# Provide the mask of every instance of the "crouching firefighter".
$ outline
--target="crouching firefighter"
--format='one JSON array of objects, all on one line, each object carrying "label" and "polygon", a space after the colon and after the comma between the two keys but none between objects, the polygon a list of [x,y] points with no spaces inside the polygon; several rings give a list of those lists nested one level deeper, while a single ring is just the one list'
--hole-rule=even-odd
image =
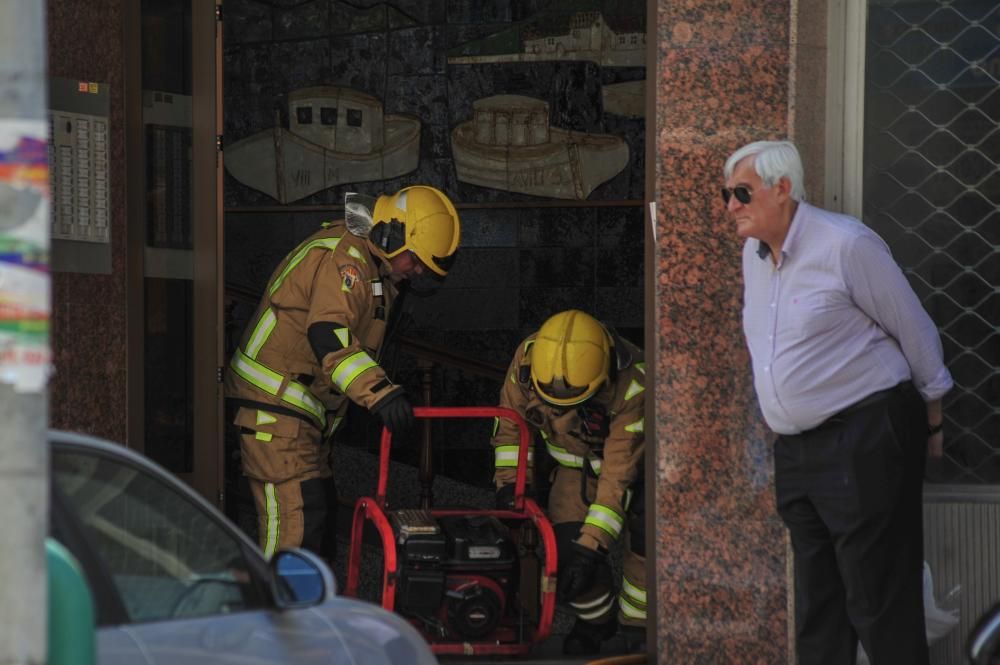
[{"label": "crouching firefighter", "polygon": [[[582,311],[568,310],[552,316],[519,346],[501,391],[500,405],[521,414],[532,432],[538,431],[555,463],[547,510],[556,534],[558,550],[557,600],[568,605],[577,618],[562,647],[566,655],[598,654],[602,643],[617,633],[619,625],[632,650],[644,642],[646,617],[645,548],[641,500],[632,499],[641,489],[644,446],[644,367],[641,350],[605,328],[600,322]],[[518,451],[518,427],[504,419],[496,419],[493,437],[498,508],[512,506]],[[616,594],[608,555],[611,545],[624,538],[624,575]],[[529,483],[533,461],[529,458]]]},{"label": "crouching firefighter", "polygon": [[425,273],[446,276],[460,242],[460,222],[452,202],[441,192],[429,186],[413,186],[375,199],[350,193],[347,198],[345,220],[328,223],[290,252],[270,277],[264,295],[229,365],[225,386],[227,398],[237,407],[235,422],[240,432],[243,473],[248,477],[255,503],[260,544],[268,558],[279,548],[303,546],[332,560],[335,540],[333,521],[337,507],[331,467],[331,440],[347,409],[349,400],[377,415],[388,429],[397,434],[412,425],[412,407],[402,387],[393,383],[378,362],[390,312],[404,283]]}]

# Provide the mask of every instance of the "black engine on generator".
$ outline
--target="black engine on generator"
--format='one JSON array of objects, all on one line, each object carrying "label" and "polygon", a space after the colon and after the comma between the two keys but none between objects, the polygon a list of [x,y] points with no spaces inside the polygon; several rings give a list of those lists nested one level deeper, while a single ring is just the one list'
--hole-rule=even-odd
[{"label": "black engine on generator", "polygon": [[460,641],[478,641],[490,638],[500,625],[517,586],[518,561],[515,547],[507,527],[494,517],[479,515],[458,515],[434,517],[429,510],[407,509],[389,513],[397,545],[398,571],[396,609],[402,614],[422,622],[427,633],[441,639]]}]

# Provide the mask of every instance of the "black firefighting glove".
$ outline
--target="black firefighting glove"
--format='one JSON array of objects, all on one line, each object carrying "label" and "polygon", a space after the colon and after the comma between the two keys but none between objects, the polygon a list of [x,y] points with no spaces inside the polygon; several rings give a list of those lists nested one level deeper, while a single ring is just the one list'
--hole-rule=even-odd
[{"label": "black firefighting glove", "polygon": [[579,438],[584,442],[597,447],[603,446],[604,441],[610,435],[610,419],[604,406],[599,404],[582,404],[577,410],[581,423]]},{"label": "black firefighting glove", "polygon": [[606,552],[590,549],[573,541],[570,546],[572,550],[567,559],[567,563],[561,566],[558,572],[557,595],[559,601],[565,603],[573,600],[592,587],[602,564],[606,562],[607,556]]},{"label": "black firefighting glove", "polygon": [[495,508],[499,510],[511,510],[514,508],[515,496],[515,484],[511,483],[498,488],[495,495]]},{"label": "black firefighting glove", "polygon": [[399,389],[385,397],[372,407],[372,412],[380,418],[387,429],[394,435],[402,434],[412,428],[414,423],[414,418],[412,406],[404,390]]}]

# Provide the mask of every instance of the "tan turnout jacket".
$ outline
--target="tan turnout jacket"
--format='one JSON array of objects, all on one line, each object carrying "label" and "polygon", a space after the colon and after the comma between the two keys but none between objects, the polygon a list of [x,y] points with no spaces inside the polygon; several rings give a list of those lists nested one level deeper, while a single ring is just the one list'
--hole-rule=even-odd
[{"label": "tan turnout jacket", "polygon": [[[521,343],[511,363],[501,392],[500,406],[512,409],[523,416],[531,432],[540,432],[550,455],[562,466],[582,469],[586,463],[598,474],[596,495],[590,505],[578,542],[592,548],[599,544],[606,548],[619,537],[625,524],[627,492],[642,468],[644,445],[644,366],[641,350],[624,340],[616,339],[618,367],[612,378],[587,404],[603,404],[610,419],[610,435],[604,440],[602,451],[599,445],[592,446],[578,438],[582,422],[575,406],[565,410],[546,404],[534,392],[530,379],[530,356],[526,356],[535,338],[534,333]],[[516,476],[518,433],[516,425],[505,419],[498,419],[491,442],[495,452],[495,481],[498,488],[514,482]]]},{"label": "tan turnout jacket", "polygon": [[[270,278],[260,304],[230,364],[226,379],[226,395],[241,404],[254,403],[280,412],[293,413],[330,433],[346,410],[348,399],[369,410],[395,388],[376,359],[385,334],[386,319],[397,290],[386,277],[388,266],[370,253],[366,239],[349,234],[342,221],[330,223],[301,243],[281,263]],[[317,358],[316,347],[322,351],[321,360]]]}]

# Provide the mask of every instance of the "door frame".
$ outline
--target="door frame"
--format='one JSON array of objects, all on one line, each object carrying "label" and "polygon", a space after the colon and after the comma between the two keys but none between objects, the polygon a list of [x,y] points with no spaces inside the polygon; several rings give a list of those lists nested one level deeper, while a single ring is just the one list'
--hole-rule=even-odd
[{"label": "door frame", "polygon": [[[222,429],[223,410],[221,377],[223,337],[222,330],[223,247],[222,242],[222,160],[217,141],[222,125],[222,26],[219,16],[220,1],[191,0],[192,88],[192,220],[192,230],[194,247],[193,260],[193,471],[175,474],[215,505],[222,508],[224,475]],[[141,2],[127,2],[122,5],[124,56],[123,76],[125,128],[126,195],[127,377],[126,446],[144,453],[145,316],[144,311],[146,184],[142,92],[142,27]]]}]

